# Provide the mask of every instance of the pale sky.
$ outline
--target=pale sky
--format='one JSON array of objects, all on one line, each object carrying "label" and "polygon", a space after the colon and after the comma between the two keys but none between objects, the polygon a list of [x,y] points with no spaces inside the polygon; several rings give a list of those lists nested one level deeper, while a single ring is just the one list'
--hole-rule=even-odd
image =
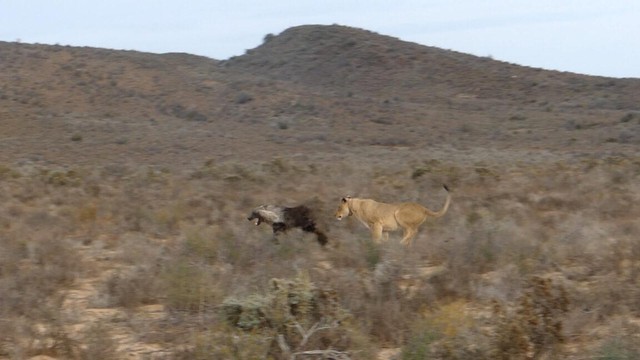
[{"label": "pale sky", "polygon": [[386,0],[314,0],[111,0],[107,1],[75,0],[0,0],[0,41],[81,46],[142,51],[155,53],[184,52],[222,60],[238,55],[261,44],[266,34],[278,34],[292,26],[312,24],[337,24],[361,28],[404,40],[528,66],[593,75],[640,78],[640,0]]}]

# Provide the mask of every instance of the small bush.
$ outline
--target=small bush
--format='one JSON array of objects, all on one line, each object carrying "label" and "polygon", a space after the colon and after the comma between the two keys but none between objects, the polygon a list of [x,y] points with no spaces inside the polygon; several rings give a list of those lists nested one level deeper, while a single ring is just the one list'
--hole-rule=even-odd
[{"label": "small bush", "polygon": [[435,358],[431,350],[431,345],[441,337],[436,331],[423,322],[420,325],[411,330],[412,334],[406,344],[402,349],[401,356],[401,360],[423,360],[431,358]]},{"label": "small bush", "polygon": [[524,358],[526,354],[532,353],[535,359],[545,353],[557,353],[559,345],[565,342],[563,331],[563,316],[568,310],[569,301],[563,286],[553,285],[550,279],[534,276],[528,281],[527,289],[520,299],[514,314],[496,304],[495,310],[498,324],[494,341],[494,354],[497,359],[505,359]]},{"label": "small bush", "polygon": [[241,92],[236,96],[235,103],[238,104],[245,104],[253,100],[253,96],[245,92]]},{"label": "small bush", "polygon": [[175,263],[173,263],[165,269],[161,276],[164,287],[165,297],[164,301],[168,309],[175,311],[182,311],[194,313],[200,313],[213,307],[218,299],[218,291],[211,278],[212,274],[208,271],[206,267],[191,263],[185,258],[181,258]]},{"label": "small bush", "polygon": [[208,228],[203,228],[196,226],[188,227],[184,230],[185,234],[184,254],[188,256],[195,256],[205,261],[206,263],[213,264],[217,261],[220,254],[220,243],[214,239],[218,234],[214,229]]},{"label": "small bush", "polygon": [[56,186],[75,186],[79,185],[82,181],[80,174],[73,170],[66,171],[62,171],[44,172],[43,174],[45,182],[48,184]]},{"label": "small bush", "polygon": [[470,316],[467,310],[467,304],[463,301],[455,301],[438,308],[424,317],[417,320],[412,328],[410,337],[407,343],[402,349],[402,360],[425,359],[491,359],[489,345],[489,339],[487,335],[478,331],[480,323]]},{"label": "small bush", "polygon": [[340,307],[335,291],[317,288],[305,273],[300,273],[294,280],[272,279],[267,294],[255,294],[241,299],[235,298],[227,298],[220,307],[222,316],[228,324],[244,331],[267,331],[275,334],[275,342],[269,354],[278,359],[294,358],[296,354],[312,352],[329,352],[345,355],[351,350],[361,350],[367,357],[371,353],[360,349],[359,338],[350,323],[350,315]]},{"label": "small bush", "polygon": [[227,327],[221,326],[208,331],[203,331],[193,334],[188,340],[188,347],[183,347],[174,354],[170,359],[179,360],[199,360],[222,359],[271,359],[268,356],[269,352],[272,347],[273,337],[271,333],[267,332],[251,332],[247,333],[239,332],[231,327]]},{"label": "small bush", "polygon": [[629,122],[635,118],[635,117],[639,115],[636,113],[630,112],[621,117],[620,121],[621,123],[625,123]]},{"label": "small bush", "polygon": [[120,272],[113,275],[108,279],[105,285],[106,288],[104,292],[111,298],[110,305],[117,307],[133,308],[142,305],[155,303],[158,292],[158,285],[155,280],[158,275],[145,268],[137,267],[134,271],[128,272]]},{"label": "small bush", "polygon": [[120,359],[122,355],[117,352],[118,345],[116,340],[112,337],[106,324],[98,323],[88,326],[88,329],[84,331],[84,337],[83,341],[86,346],[81,351],[78,357],[81,359],[91,360],[89,359]]},{"label": "small bush", "polygon": [[8,166],[2,165],[0,165],[0,180],[15,178],[13,179],[18,178],[22,175],[17,171]]}]

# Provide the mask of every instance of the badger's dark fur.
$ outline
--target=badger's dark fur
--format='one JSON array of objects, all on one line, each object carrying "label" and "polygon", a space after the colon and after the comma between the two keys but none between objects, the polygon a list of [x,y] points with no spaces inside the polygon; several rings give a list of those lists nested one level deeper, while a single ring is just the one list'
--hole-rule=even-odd
[{"label": "badger's dark fur", "polygon": [[263,205],[254,209],[249,215],[248,220],[254,220],[256,225],[260,225],[263,222],[271,225],[275,236],[279,233],[284,232],[292,228],[299,228],[304,231],[316,234],[318,243],[323,246],[327,244],[328,239],[325,233],[317,229],[311,210],[305,206],[288,207],[273,205]]}]

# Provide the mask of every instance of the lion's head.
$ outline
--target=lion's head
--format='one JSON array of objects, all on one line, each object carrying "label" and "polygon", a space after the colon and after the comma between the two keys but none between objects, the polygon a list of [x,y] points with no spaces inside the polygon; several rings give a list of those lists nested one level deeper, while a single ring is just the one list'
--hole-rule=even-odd
[{"label": "lion's head", "polygon": [[337,220],[341,220],[343,218],[351,215],[351,211],[349,206],[349,202],[351,199],[350,195],[346,197],[342,198],[339,206],[335,214],[335,216]]},{"label": "lion's head", "polygon": [[248,217],[247,219],[250,221],[253,221],[256,226],[259,225],[262,221],[261,217],[259,215],[256,211],[252,211]]}]

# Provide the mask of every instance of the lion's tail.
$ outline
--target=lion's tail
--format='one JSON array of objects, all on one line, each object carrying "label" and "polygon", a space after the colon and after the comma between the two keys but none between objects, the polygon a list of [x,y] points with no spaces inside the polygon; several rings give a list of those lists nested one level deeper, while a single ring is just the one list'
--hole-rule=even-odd
[{"label": "lion's tail", "polygon": [[437,218],[444,216],[448,210],[449,207],[451,202],[451,194],[450,194],[448,186],[445,184],[443,184],[443,188],[447,191],[447,198],[446,198],[444,206],[439,211],[435,212],[429,210],[430,215]]}]

